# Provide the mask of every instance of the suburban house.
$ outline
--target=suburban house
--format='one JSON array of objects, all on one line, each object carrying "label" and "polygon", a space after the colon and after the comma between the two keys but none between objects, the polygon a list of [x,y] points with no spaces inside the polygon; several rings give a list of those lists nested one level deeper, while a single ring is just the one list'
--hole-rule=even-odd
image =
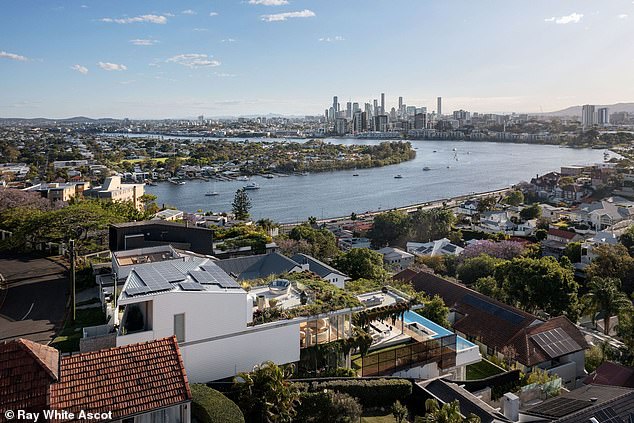
[{"label": "suburban house", "polygon": [[287,273],[299,272],[310,269],[308,265],[302,265],[283,255],[278,253],[267,254],[230,258],[216,261],[215,263],[229,275],[239,281],[246,280],[264,279],[270,276],[281,275]]},{"label": "suburban house", "polygon": [[496,356],[520,364],[523,371],[528,372],[537,367],[560,376],[567,387],[577,386],[577,381],[586,376],[584,368],[585,360],[584,352],[588,345],[579,329],[564,316],[556,317],[546,321],[541,320],[531,314],[488,297],[464,286],[427,272],[421,272],[410,280],[415,289],[432,296],[439,295],[450,309],[449,319],[456,333],[477,344],[483,353]]},{"label": "suburban house", "polygon": [[116,201],[120,202],[131,201],[138,210],[142,210],[144,206],[140,199],[144,194],[144,184],[122,184],[120,176],[110,176],[112,177],[107,177],[103,185],[94,187],[83,192],[86,197],[93,197],[110,201]]},{"label": "suburban house", "polygon": [[317,274],[320,278],[332,283],[339,288],[343,289],[346,281],[350,280],[350,277],[336,269],[308,255],[302,254],[296,254],[290,259],[303,266],[308,266],[308,270],[313,273]]},{"label": "suburban house", "polygon": [[544,203],[539,205],[541,212],[541,218],[546,219],[549,221],[557,221],[561,218],[563,213],[564,213],[568,210],[567,208],[551,206],[551,205]]},{"label": "suburban house", "polygon": [[629,201],[619,201],[612,198],[610,199],[580,205],[575,211],[576,219],[589,225],[597,231],[604,230],[621,221],[626,219],[630,219],[634,218],[634,204]]},{"label": "suburban house", "polygon": [[442,239],[425,243],[413,242],[407,242],[406,247],[408,253],[418,256],[428,256],[451,255],[460,255],[464,249],[454,244],[447,238],[442,238]]},{"label": "suburban house", "polygon": [[582,242],[581,247],[581,263],[582,267],[588,266],[597,255],[593,253],[593,249],[600,245],[616,245],[618,242],[618,237],[612,232],[604,231],[600,231],[591,237]]},{"label": "suburban house", "polygon": [[478,214],[479,201],[476,199],[471,199],[461,203],[457,209],[456,213],[468,216],[472,216]]},{"label": "suburban house", "polygon": [[391,247],[385,247],[376,251],[383,255],[383,261],[386,266],[395,270],[400,271],[409,267],[413,262],[415,257],[413,254],[409,253],[397,248]]},{"label": "suburban house", "polygon": [[569,243],[582,241],[584,238],[578,233],[571,231],[553,228],[550,228],[547,234],[547,238],[541,242],[542,248],[542,256],[552,256],[559,259],[563,254],[566,247]]},{"label": "suburban house", "polygon": [[[189,423],[192,397],[176,338],[170,337],[162,339],[86,353],[62,356],[57,349],[22,339],[11,341],[0,345],[0,373],[2,377],[2,415],[0,421],[6,421],[4,410],[23,410],[33,413],[40,413],[41,421],[60,422],[90,421],[83,413],[106,413],[98,420],[132,423],[159,422]],[[41,413],[45,410],[73,413],[73,417],[59,415],[45,418]]]},{"label": "suburban house", "polygon": [[245,290],[210,258],[203,256],[184,255],[176,259],[137,264],[130,269],[117,303],[117,310],[124,310],[115,314],[115,323],[118,327],[115,340],[117,347],[175,335],[179,343],[185,367],[193,382],[204,382],[231,377],[239,372],[252,370],[254,365],[270,360],[280,364],[299,362],[301,348],[351,337],[351,314],[357,310],[347,308],[316,316],[256,323],[253,317],[274,306],[289,309],[304,304],[306,293],[293,287],[289,281],[277,280],[270,284]]}]

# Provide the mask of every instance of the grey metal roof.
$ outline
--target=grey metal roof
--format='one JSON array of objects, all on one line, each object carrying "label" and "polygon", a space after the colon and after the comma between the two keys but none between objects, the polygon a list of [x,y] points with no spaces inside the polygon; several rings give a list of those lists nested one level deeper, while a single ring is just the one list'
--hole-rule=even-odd
[{"label": "grey metal roof", "polygon": [[600,385],[589,385],[564,393],[557,397],[549,399],[520,413],[525,415],[543,418],[553,422],[566,423],[588,423],[593,416],[601,423],[611,422],[616,423],[629,423],[634,416],[634,389]]},{"label": "grey metal roof", "polygon": [[277,275],[289,272],[297,267],[301,267],[299,263],[289,258],[278,253],[271,253],[269,254],[240,257],[216,261],[215,263],[227,273],[234,276],[239,280],[248,280],[264,278],[273,275]]},{"label": "grey metal roof", "polygon": [[297,254],[290,258],[296,262],[302,264],[308,264],[311,272],[316,274],[323,278],[327,276],[332,273],[338,274],[347,277],[344,273],[310,256],[303,254]]}]

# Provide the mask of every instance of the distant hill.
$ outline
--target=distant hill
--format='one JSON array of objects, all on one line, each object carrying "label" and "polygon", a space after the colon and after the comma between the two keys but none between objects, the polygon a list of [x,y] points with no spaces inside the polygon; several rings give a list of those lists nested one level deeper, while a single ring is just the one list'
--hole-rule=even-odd
[{"label": "distant hill", "polygon": [[[606,107],[609,109],[609,113],[622,112],[634,113],[634,103],[615,103],[617,104],[605,105],[595,105],[595,108],[599,108]],[[573,106],[557,111],[552,112],[540,113],[540,115],[547,116],[581,116],[582,106]]]},{"label": "distant hill", "polygon": [[39,118],[0,118],[0,124],[7,123],[12,123],[16,122],[25,123],[36,125],[41,124],[49,124],[57,122],[62,123],[76,123],[80,124],[87,123],[103,123],[116,122],[120,119],[106,118],[102,118],[96,119],[80,116],[76,117],[66,118],[61,119]]}]

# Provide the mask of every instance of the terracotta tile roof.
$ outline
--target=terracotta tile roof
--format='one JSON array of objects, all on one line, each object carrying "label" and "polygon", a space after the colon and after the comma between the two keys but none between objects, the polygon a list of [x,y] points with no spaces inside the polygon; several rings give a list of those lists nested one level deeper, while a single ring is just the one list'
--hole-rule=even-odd
[{"label": "terracotta tile roof", "polygon": [[175,337],[158,340],[65,357],[61,361],[60,381],[51,387],[50,400],[51,409],[65,410],[76,413],[82,410],[93,412],[111,412],[115,420],[132,415],[175,405],[191,400],[191,393],[182,360]]},{"label": "terracotta tile roof", "polygon": [[413,278],[417,276],[417,272],[411,269],[405,269],[401,271],[394,275],[392,279],[395,280],[406,282],[410,282]]},{"label": "terracotta tile roof", "polygon": [[574,238],[578,235],[574,232],[569,231],[565,230],[551,228],[551,229],[548,230],[548,235],[552,235],[553,236],[570,240]]},{"label": "terracotta tile roof", "polygon": [[57,350],[25,339],[20,339],[0,345],[0,422],[5,421],[3,410],[10,410],[23,409],[28,411],[37,412],[47,408],[47,402],[49,387],[58,378],[58,368],[59,354]]},{"label": "terracotta tile roof", "polygon": [[527,366],[532,366],[552,359],[546,351],[544,351],[534,339],[533,335],[553,330],[554,329],[560,329],[580,347],[574,350],[579,351],[588,348],[588,344],[580,330],[564,316],[559,316],[542,323],[525,328],[518,332],[508,343],[515,348],[517,355],[515,360]]},{"label": "terracotta tile roof", "polygon": [[634,368],[624,366],[620,364],[611,362],[604,362],[592,373],[585,378],[584,383],[588,384],[607,385],[634,388]]},{"label": "terracotta tile roof", "polygon": [[411,280],[415,291],[424,292],[431,296],[438,295],[442,298],[446,305],[457,312],[457,318],[452,327],[457,331],[472,337],[490,347],[501,351],[518,332],[539,319],[531,314],[495,300],[465,286],[426,272],[421,272]]}]

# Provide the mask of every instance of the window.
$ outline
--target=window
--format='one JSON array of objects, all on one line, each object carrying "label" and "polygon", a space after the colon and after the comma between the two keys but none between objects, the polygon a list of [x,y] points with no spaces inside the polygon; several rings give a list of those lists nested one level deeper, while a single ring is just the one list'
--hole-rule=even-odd
[{"label": "window", "polygon": [[184,342],[185,340],[185,313],[180,313],[182,314],[178,314],[174,315],[174,334],[176,337],[178,342]]}]

